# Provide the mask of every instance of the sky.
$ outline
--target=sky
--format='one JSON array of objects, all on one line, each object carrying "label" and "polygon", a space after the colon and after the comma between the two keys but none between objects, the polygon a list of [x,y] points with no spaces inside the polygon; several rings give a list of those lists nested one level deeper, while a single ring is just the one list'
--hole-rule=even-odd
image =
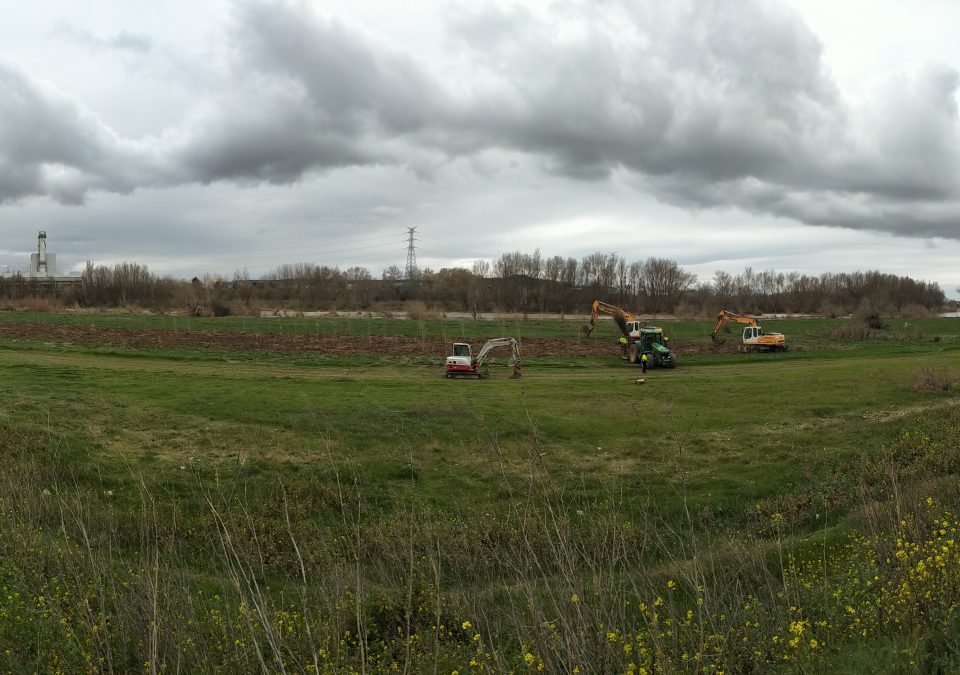
[{"label": "sky", "polygon": [[25,270],[41,229],[62,273],[93,263],[140,262],[156,273],[184,278],[208,274],[260,276],[281,264],[301,262],[381,270],[405,263],[407,227],[417,226],[416,256],[421,267],[465,266],[513,250],[579,257],[601,250],[633,260],[666,256],[708,282],[716,270],[769,269],[807,273],[877,270],[938,282],[951,297],[960,297],[960,40],[960,4],[952,0],[845,0],[523,0],[477,1],[289,0],[85,0],[0,1],[0,270]]}]

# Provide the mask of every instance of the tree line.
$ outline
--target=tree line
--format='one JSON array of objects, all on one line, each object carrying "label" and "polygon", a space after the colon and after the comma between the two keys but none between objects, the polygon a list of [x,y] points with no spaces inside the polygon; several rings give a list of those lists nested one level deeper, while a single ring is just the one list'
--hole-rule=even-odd
[{"label": "tree line", "polygon": [[641,313],[710,316],[722,308],[745,313],[817,313],[835,315],[855,313],[920,314],[938,311],[946,304],[946,295],[936,283],[875,271],[810,275],[746,268],[740,273],[718,272],[703,281],[671,259],[654,257],[631,261],[614,253],[595,252],[580,258],[542,255],[538,249],[532,253],[508,252],[493,261],[477,260],[470,269],[458,267],[419,271],[413,279],[405,279],[397,266],[387,267],[377,279],[364,267],[339,268],[311,263],[283,264],[257,280],[238,270],[230,280],[210,274],[187,281],[158,276],[135,262],[102,267],[89,262],[79,280],[67,288],[48,286],[41,280],[15,276],[0,279],[0,296],[10,300],[27,297],[47,297],[63,303],[84,306],[135,306],[163,310],[187,308],[190,312],[219,315],[257,311],[261,308],[372,310],[401,309],[408,301],[418,301],[439,311],[551,313],[586,313],[595,298]]},{"label": "tree line", "polygon": [[595,252],[580,259],[558,257],[542,258],[537,250],[532,254],[517,252],[504,254],[491,265],[482,260],[471,270],[441,270],[437,274],[427,270],[421,280],[428,297],[482,312],[497,309],[508,311],[570,313],[587,311],[595,298],[647,314],[715,315],[721,307],[744,313],[816,313],[836,316],[855,313],[922,314],[940,310],[947,301],[939,284],[876,271],[812,275],[746,268],[737,274],[719,270],[709,279],[701,280],[671,259],[652,257],[632,262],[614,253]]}]

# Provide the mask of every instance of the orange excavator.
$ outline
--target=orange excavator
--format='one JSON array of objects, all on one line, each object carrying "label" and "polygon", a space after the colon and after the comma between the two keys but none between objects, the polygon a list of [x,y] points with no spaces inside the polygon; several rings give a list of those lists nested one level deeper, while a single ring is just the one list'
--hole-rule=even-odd
[{"label": "orange excavator", "polygon": [[599,300],[595,300],[592,305],[591,321],[584,328],[585,335],[589,336],[596,326],[599,314],[604,314],[611,315],[626,338],[637,337],[644,322],[638,321],[634,315],[628,311],[616,306],[603,302]]},{"label": "orange excavator", "polygon": [[666,344],[668,338],[663,335],[663,329],[659,327],[647,326],[646,322],[638,320],[632,313],[617,306],[595,300],[592,305],[591,322],[583,328],[588,337],[595,327],[600,313],[611,315],[628,342],[627,359],[634,364],[640,363],[645,353],[651,365],[669,368],[676,367],[676,358]]},{"label": "orange excavator", "polygon": [[756,318],[721,310],[711,334],[712,341],[716,344],[723,344],[727,339],[716,336],[727,321],[748,325],[743,329],[742,341],[738,349],[743,352],[788,351],[785,337],[782,333],[767,332],[763,330]]}]

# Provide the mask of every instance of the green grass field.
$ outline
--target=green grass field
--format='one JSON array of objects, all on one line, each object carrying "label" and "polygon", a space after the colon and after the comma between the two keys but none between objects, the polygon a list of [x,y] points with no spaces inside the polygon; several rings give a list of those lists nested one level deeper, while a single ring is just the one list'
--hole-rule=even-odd
[{"label": "green grass field", "polygon": [[[334,318],[267,318],[238,316],[217,318],[178,316],[150,313],[115,313],[10,311],[0,313],[0,326],[22,323],[91,326],[107,328],[144,329],[170,331],[238,331],[256,333],[295,333],[329,335],[359,335],[447,336],[453,339],[464,336],[482,338],[511,335],[527,338],[554,338],[577,339],[586,320],[582,317],[568,317],[564,320],[524,320],[521,315],[504,315],[500,318],[487,320],[455,319],[412,320],[396,318],[369,318],[361,312],[346,313]],[[821,338],[835,328],[851,323],[850,319],[804,318],[802,319],[768,319],[763,324],[772,331],[782,332],[801,344],[812,338]],[[921,331],[926,335],[960,336],[960,322],[947,319],[918,319],[908,321],[893,319],[889,323],[893,330]],[[707,339],[714,321],[680,321],[651,319],[650,324],[663,326],[668,334],[681,339]],[[616,338],[616,329],[607,317],[602,317],[597,335]]]},{"label": "green grass field", "polygon": [[[783,355],[692,356],[636,385],[639,370],[618,359],[529,359],[522,380],[512,382],[504,365],[485,381],[447,381],[433,359],[126,349],[0,340],[0,437],[6,474],[0,483],[5,562],[0,565],[0,643],[20,645],[0,656],[4,670],[108,669],[173,668],[186,658],[205,671],[324,667],[330,672],[414,668],[517,670],[618,671],[640,662],[640,644],[623,638],[644,629],[645,649],[665,659],[681,631],[658,632],[626,611],[669,578],[688,578],[690,600],[706,585],[718,615],[729,598],[719,581],[734,573],[722,561],[739,554],[737,571],[756,581],[790,555],[841,542],[870,523],[886,523],[873,510],[909,511],[929,495],[948,506],[955,498],[957,392],[919,393],[911,389],[919,369],[942,373],[960,369],[960,320],[940,319],[895,326],[898,339],[846,340],[832,335],[838,320],[768,322],[802,348]],[[356,319],[191,319],[151,316],[2,313],[0,323],[45,322],[132,328],[486,336],[504,333],[576,339],[575,322],[426,322]],[[787,650],[783,668],[830,669],[874,642],[902,656],[864,669],[922,664],[920,628],[841,638],[823,627],[817,648]],[[756,656],[705,644],[715,628],[701,629],[702,662],[765,669],[780,652],[768,639]],[[706,337],[708,322],[669,324],[674,341]],[[528,628],[538,617],[560,628]]]}]

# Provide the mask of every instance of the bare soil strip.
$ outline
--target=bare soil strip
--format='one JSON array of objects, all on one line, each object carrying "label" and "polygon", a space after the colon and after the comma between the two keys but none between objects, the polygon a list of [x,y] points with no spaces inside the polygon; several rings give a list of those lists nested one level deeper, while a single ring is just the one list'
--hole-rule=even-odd
[{"label": "bare soil strip", "polygon": [[[180,331],[106,328],[87,326],[20,324],[0,327],[0,340],[34,340],[143,349],[203,349],[244,352],[305,353],[337,355],[444,356],[450,352],[452,339],[438,336],[417,337],[403,336],[339,336],[290,333],[250,333],[227,331]],[[612,339],[557,339],[531,338],[522,340],[522,352],[527,357],[572,357],[617,356],[620,350]],[[737,353],[736,344],[731,341],[721,346],[714,345],[709,339],[671,342],[671,349],[679,356],[702,354]],[[456,338],[478,347],[485,342],[485,338]]]}]

